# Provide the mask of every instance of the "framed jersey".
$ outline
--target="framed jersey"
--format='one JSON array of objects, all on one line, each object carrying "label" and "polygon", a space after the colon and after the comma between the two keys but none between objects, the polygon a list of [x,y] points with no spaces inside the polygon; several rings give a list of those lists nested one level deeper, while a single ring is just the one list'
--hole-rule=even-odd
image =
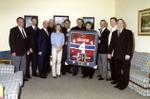
[{"label": "framed jersey", "polygon": [[82,66],[94,67],[96,66],[97,50],[97,46],[98,36],[96,31],[70,31],[69,35],[68,44],[67,59],[67,63],[70,64]]}]

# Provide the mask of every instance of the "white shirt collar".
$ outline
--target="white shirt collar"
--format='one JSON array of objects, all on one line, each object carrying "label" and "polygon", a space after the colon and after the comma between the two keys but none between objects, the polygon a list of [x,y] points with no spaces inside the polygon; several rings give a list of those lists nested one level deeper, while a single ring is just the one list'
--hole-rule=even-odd
[{"label": "white shirt collar", "polygon": [[22,28],[24,30],[22,27],[18,26],[19,29],[22,33]]},{"label": "white shirt collar", "polygon": [[43,27],[44,30],[49,37],[49,33],[47,29]]},{"label": "white shirt collar", "polygon": [[43,28],[47,33],[47,29],[43,27]]},{"label": "white shirt collar", "polygon": [[121,33],[123,29],[119,29],[117,30],[121,32],[119,33]]},{"label": "white shirt collar", "polygon": [[102,27],[102,33],[106,28],[105,26],[103,29]]},{"label": "white shirt collar", "polygon": [[26,37],[27,37],[26,33],[24,29],[25,28],[23,28],[19,26],[18,27],[19,29],[22,35],[23,35],[22,30],[22,28],[25,36]]},{"label": "white shirt collar", "polygon": [[100,30],[101,32],[102,33],[106,28],[105,26],[104,28],[100,28],[99,32]]},{"label": "white shirt collar", "polygon": [[32,28],[35,29],[36,27],[37,26],[33,26],[32,24]]},{"label": "white shirt collar", "polygon": [[117,30],[117,25],[114,27],[113,27],[111,32],[115,32],[113,31]]}]

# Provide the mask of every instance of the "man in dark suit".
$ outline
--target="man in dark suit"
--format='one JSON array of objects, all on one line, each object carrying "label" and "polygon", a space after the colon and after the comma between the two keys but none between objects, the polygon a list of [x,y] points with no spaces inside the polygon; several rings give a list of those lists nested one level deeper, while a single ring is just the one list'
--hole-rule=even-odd
[{"label": "man in dark suit", "polygon": [[[49,25],[47,29],[49,33],[50,38],[51,39],[51,34],[54,32],[55,28],[54,30],[55,26],[55,23],[53,19],[50,19],[49,21]],[[51,54],[52,50],[52,45],[51,45],[50,46],[50,56],[52,56],[52,52]],[[51,69],[50,66],[47,70],[48,74],[51,70]],[[51,44],[51,41],[50,39],[50,44]],[[52,62],[51,58],[50,61]]]},{"label": "man in dark suit", "polygon": [[47,31],[48,25],[48,21],[44,21],[43,23],[43,27],[40,31],[38,39],[38,52],[39,58],[38,63],[39,61],[38,67],[39,65],[39,76],[42,78],[46,78],[47,76],[47,68],[48,70],[50,66],[49,63],[49,59],[50,55],[49,57],[50,53],[50,38],[48,30]]},{"label": "man in dark suit", "polygon": [[54,32],[54,28],[55,24],[53,19],[51,19],[49,20],[49,24],[48,28],[47,28],[49,33],[52,34],[50,33]]},{"label": "man in dark suit", "polygon": [[98,51],[98,65],[100,76],[99,74],[99,79],[98,80],[108,79],[107,78],[107,71],[108,63],[107,59],[108,49],[108,37],[110,32],[107,28],[107,22],[105,20],[101,20],[100,22],[100,26],[101,28],[99,30],[99,36]]},{"label": "man in dark suit", "polygon": [[125,28],[125,23],[123,19],[118,19],[118,30],[116,31],[114,31],[113,35],[112,33],[112,38],[110,43],[109,50],[108,58],[111,59],[112,51],[114,50],[113,58],[114,58],[115,65],[117,69],[116,73],[116,77],[117,85],[116,84],[115,88],[119,88],[121,90],[125,89],[128,85],[129,81],[130,67],[130,63],[132,58],[133,52],[133,34],[130,30],[126,29]]},{"label": "man in dark suit", "polygon": [[[108,64],[109,69],[110,67],[111,77],[106,80],[111,81],[111,84],[116,84],[116,75],[115,77],[116,70],[113,59],[113,54],[112,52],[112,56],[110,60],[107,61],[109,61]],[[117,30],[117,18],[115,17],[111,17],[110,19],[110,23],[111,27],[108,41],[108,45],[110,45],[111,37],[112,37],[112,33]]]},{"label": "man in dark suit", "polygon": [[37,26],[38,20],[36,17],[32,17],[31,21],[32,23],[32,25],[28,27],[27,26],[26,32],[27,30],[28,40],[28,51],[30,52],[28,56],[27,54],[27,63],[26,76],[27,78],[31,78],[30,73],[30,64],[32,68],[32,75],[37,77],[38,76],[37,71],[37,67],[38,63],[37,65],[38,50],[38,46],[37,48],[38,42],[37,43],[38,39],[38,34],[40,30]]},{"label": "man in dark suit", "polygon": [[[74,27],[70,30],[80,31],[85,30],[84,25],[83,27],[84,23],[83,19],[79,18],[77,20],[77,26]],[[73,69],[73,76],[75,76],[79,73],[78,72],[79,67],[78,66],[72,65]]]},{"label": "man in dark suit", "polygon": [[67,44],[69,35],[68,32],[70,31],[70,27],[71,23],[69,19],[66,19],[63,24],[64,26],[62,29],[63,34],[64,32],[65,39],[65,43],[63,47],[63,51],[62,56],[63,56],[62,61],[62,65],[61,69],[62,75],[65,75],[68,71],[68,73],[72,73],[71,69],[71,65],[66,65],[66,62],[65,64],[67,57]]},{"label": "man in dark suit", "polygon": [[[24,28],[24,19],[22,17],[18,17],[16,21],[17,21],[17,25],[19,25],[15,27],[10,30],[9,43],[11,51],[12,59],[12,63],[15,67],[15,71],[17,72],[18,71],[23,71],[24,76],[25,76],[26,72],[26,62],[27,46],[27,37],[26,30]],[[24,81],[28,81],[29,80],[25,77],[24,77]]]}]

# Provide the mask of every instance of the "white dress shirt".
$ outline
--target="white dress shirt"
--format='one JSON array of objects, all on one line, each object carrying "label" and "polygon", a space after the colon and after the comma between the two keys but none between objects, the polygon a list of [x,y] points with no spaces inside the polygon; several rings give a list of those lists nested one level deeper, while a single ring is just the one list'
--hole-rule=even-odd
[{"label": "white dress shirt", "polygon": [[47,29],[45,28],[43,28],[47,35],[49,36],[49,33]]},{"label": "white dress shirt", "polygon": [[112,37],[112,33],[117,30],[117,25],[111,29],[109,34],[108,45],[110,45],[110,42]]},{"label": "white dress shirt", "polygon": [[[19,26],[18,27],[24,39],[27,38],[26,32],[25,32],[24,28],[23,28]],[[22,31],[23,29],[23,33]],[[25,36],[25,37],[24,38],[24,36]]]}]

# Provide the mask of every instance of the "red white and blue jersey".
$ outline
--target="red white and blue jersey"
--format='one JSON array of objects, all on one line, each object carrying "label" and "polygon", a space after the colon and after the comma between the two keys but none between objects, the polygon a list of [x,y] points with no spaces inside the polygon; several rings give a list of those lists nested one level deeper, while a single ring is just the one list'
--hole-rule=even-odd
[{"label": "red white and blue jersey", "polygon": [[70,35],[68,43],[68,55],[67,60],[69,64],[73,64],[83,66],[87,66],[91,67],[92,65],[92,67],[96,65],[96,60],[97,46],[97,42],[98,38],[97,33],[96,31],[70,31]]}]

